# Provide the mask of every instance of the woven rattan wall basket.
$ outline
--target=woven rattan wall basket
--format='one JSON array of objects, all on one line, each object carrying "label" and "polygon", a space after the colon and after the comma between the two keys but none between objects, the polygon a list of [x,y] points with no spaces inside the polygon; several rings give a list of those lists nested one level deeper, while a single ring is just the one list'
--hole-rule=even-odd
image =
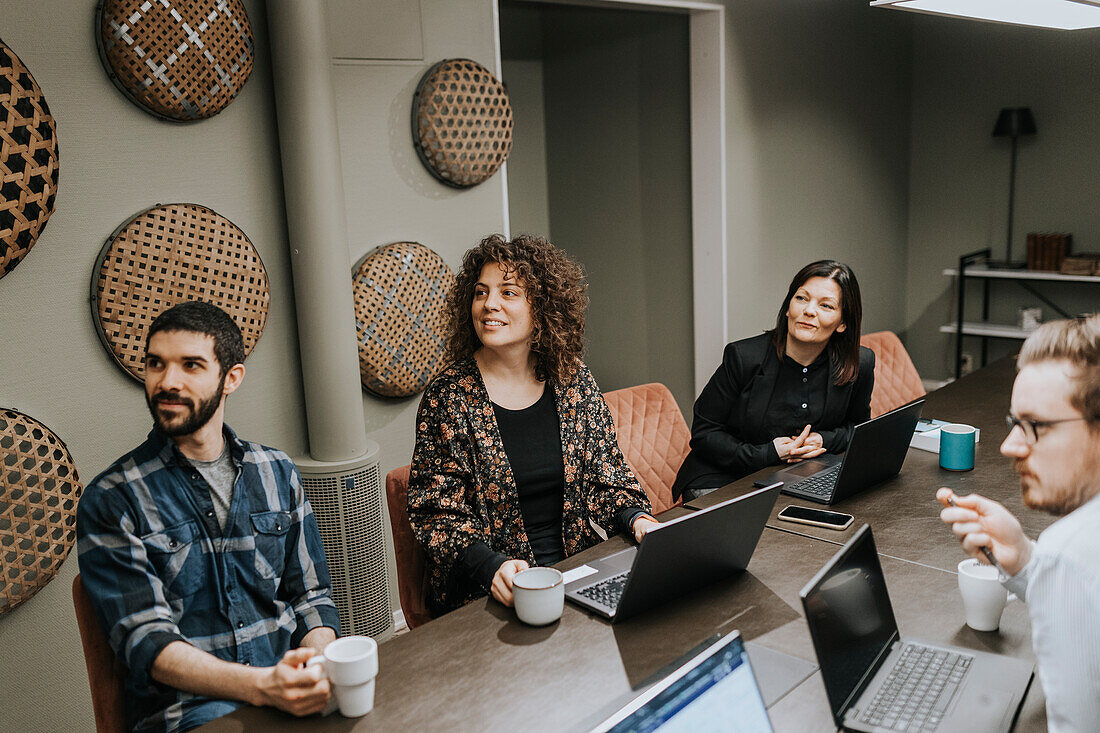
[{"label": "woven rattan wall basket", "polygon": [[183,301],[204,300],[224,309],[241,328],[246,355],[251,352],[263,332],[268,312],[270,296],[267,274],[259,255],[243,231],[226,218],[201,205],[180,203],[157,206],[140,213],[121,227],[104,243],[91,278],[92,315],[98,332],[107,350],[125,371],[141,382],[144,378],[145,331],[156,316],[169,307]]},{"label": "woven rattan wall basket", "polygon": [[104,0],[97,6],[96,37],[101,59],[112,81],[134,103],[159,118],[174,121],[189,121],[211,117],[226,108],[241,90],[252,72],[254,58],[252,29],[241,0]]},{"label": "woven rattan wall basket", "polygon": [[75,543],[76,508],[82,489],[77,472],[66,446],[53,432],[36,420],[15,410],[0,408],[0,470],[4,474],[0,486],[0,616],[30,598],[53,579]]},{"label": "woven rattan wall basket", "polygon": [[462,188],[475,186],[492,176],[508,158],[512,147],[513,116],[509,100],[503,85],[484,66],[467,59],[448,59],[435,64],[423,76],[414,95],[412,109],[412,129],[414,144],[419,157],[431,174],[447,185]]},{"label": "woven rattan wall basket", "polygon": [[435,252],[417,242],[399,242],[377,248],[364,257],[353,269],[353,287],[362,385],[371,392],[384,397],[408,397],[421,392],[441,369],[444,350],[443,304],[455,281],[452,271]]},{"label": "woven rattan wall basket", "polygon": [[54,120],[39,87],[30,73],[13,51],[0,40],[0,278],[12,270],[29,252],[37,240],[54,209],[59,173],[59,154]]}]

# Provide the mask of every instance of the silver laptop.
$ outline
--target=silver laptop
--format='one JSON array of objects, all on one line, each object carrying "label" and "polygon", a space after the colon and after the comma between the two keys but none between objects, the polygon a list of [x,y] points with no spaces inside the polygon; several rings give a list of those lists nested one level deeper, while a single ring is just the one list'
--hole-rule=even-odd
[{"label": "silver laptop", "polygon": [[779,483],[663,523],[646,534],[639,545],[587,564],[588,574],[567,583],[565,590],[567,599],[616,622],[683,595],[700,587],[745,569],[778,496]]},{"label": "silver laptop", "polygon": [[678,731],[733,730],[742,733],[771,733],[772,729],[760,691],[739,632],[734,631],[708,647],[594,729],[600,732],[652,731],[658,729],[667,733]]},{"label": "silver laptop", "polygon": [[831,453],[797,463],[774,473],[755,485],[768,485],[780,481],[784,483],[783,493],[826,504],[834,503],[873,486],[899,473],[925,400],[920,399],[855,426],[849,445],[843,457]]},{"label": "silver laptop", "polygon": [[800,592],[802,602],[834,720],[840,728],[857,731],[935,731],[939,733],[1009,732],[1032,679],[1034,664],[1023,660],[974,650],[901,639],[869,525],[865,525]]}]

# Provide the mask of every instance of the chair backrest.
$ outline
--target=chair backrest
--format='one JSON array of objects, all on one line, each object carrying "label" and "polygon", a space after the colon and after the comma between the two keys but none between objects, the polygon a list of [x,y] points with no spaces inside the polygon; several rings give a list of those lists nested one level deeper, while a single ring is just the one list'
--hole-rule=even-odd
[{"label": "chair backrest", "polygon": [[650,500],[656,515],[682,503],[673,498],[672,487],[679,469],[689,451],[690,431],[673,395],[664,384],[652,383],[608,392],[603,395],[615,422],[619,446]]},{"label": "chair backrest", "polygon": [[876,363],[874,373],[875,380],[871,400],[871,418],[876,417],[925,395],[926,393],[918,373],[909,355],[896,334],[889,331],[882,331],[861,336],[861,345],[871,349],[876,354]]},{"label": "chair backrest", "polygon": [[432,620],[426,604],[426,589],[425,554],[414,535],[407,513],[407,495],[411,466],[406,465],[389,472],[386,477],[386,494],[394,548],[401,609],[407,624],[410,629]]},{"label": "chair backrest", "polygon": [[112,650],[93,607],[80,575],[78,573],[73,582],[72,591],[75,612],[82,643],[91,692],[96,729],[97,733],[122,733],[126,731],[125,693],[124,689],[125,669]]}]

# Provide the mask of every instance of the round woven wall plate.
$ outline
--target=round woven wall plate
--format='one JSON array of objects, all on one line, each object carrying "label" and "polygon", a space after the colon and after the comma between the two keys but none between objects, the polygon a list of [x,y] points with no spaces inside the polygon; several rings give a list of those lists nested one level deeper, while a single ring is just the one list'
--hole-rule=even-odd
[{"label": "round woven wall plate", "polygon": [[254,57],[252,28],[241,0],[105,0],[97,6],[96,37],[101,59],[112,81],[130,100],[157,117],[172,121],[188,121],[212,117],[229,105],[241,90],[252,72]]},{"label": "round woven wall plate", "polygon": [[460,188],[472,187],[491,177],[507,159],[512,147],[513,116],[511,106],[503,85],[482,65],[467,59],[450,59],[439,62],[430,68],[421,79],[414,95],[412,109],[412,135],[418,156],[430,172],[443,183]]},{"label": "round woven wall plate", "polygon": [[54,120],[38,85],[27,69],[11,49],[0,40],[0,278],[8,273],[26,256],[37,240],[54,209],[59,173],[59,154]]},{"label": "round woven wall plate", "polygon": [[48,428],[36,420],[15,410],[0,408],[0,471],[4,472],[0,486],[0,616],[30,598],[53,579],[73,546],[76,538],[76,508],[82,489],[74,463],[64,443]]},{"label": "round woven wall plate", "polygon": [[443,326],[443,305],[455,281],[454,274],[437,254],[423,245],[412,242],[401,242],[382,246],[367,254],[353,269],[353,289],[362,386],[371,392],[384,397],[408,397],[421,392],[441,369],[445,345]]},{"label": "round woven wall plate", "polygon": [[270,299],[267,272],[251,241],[235,224],[205,206],[179,203],[157,206],[141,213],[124,224],[109,238],[100,252],[91,280],[91,299],[93,319],[102,342],[118,364],[135,379],[144,381],[145,330],[162,311],[183,301],[204,300],[221,308],[234,318],[242,333],[246,355],[250,353],[261,336],[267,317]]}]

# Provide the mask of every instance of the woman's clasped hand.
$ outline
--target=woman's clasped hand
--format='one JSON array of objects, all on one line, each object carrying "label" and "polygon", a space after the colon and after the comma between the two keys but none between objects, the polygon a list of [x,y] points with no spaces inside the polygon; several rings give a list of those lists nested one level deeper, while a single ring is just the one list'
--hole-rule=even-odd
[{"label": "woman's clasped hand", "polygon": [[821,435],[815,432],[811,432],[811,425],[806,425],[802,432],[792,437],[776,437],[773,441],[778,457],[786,462],[791,463],[818,456],[826,452]]}]

